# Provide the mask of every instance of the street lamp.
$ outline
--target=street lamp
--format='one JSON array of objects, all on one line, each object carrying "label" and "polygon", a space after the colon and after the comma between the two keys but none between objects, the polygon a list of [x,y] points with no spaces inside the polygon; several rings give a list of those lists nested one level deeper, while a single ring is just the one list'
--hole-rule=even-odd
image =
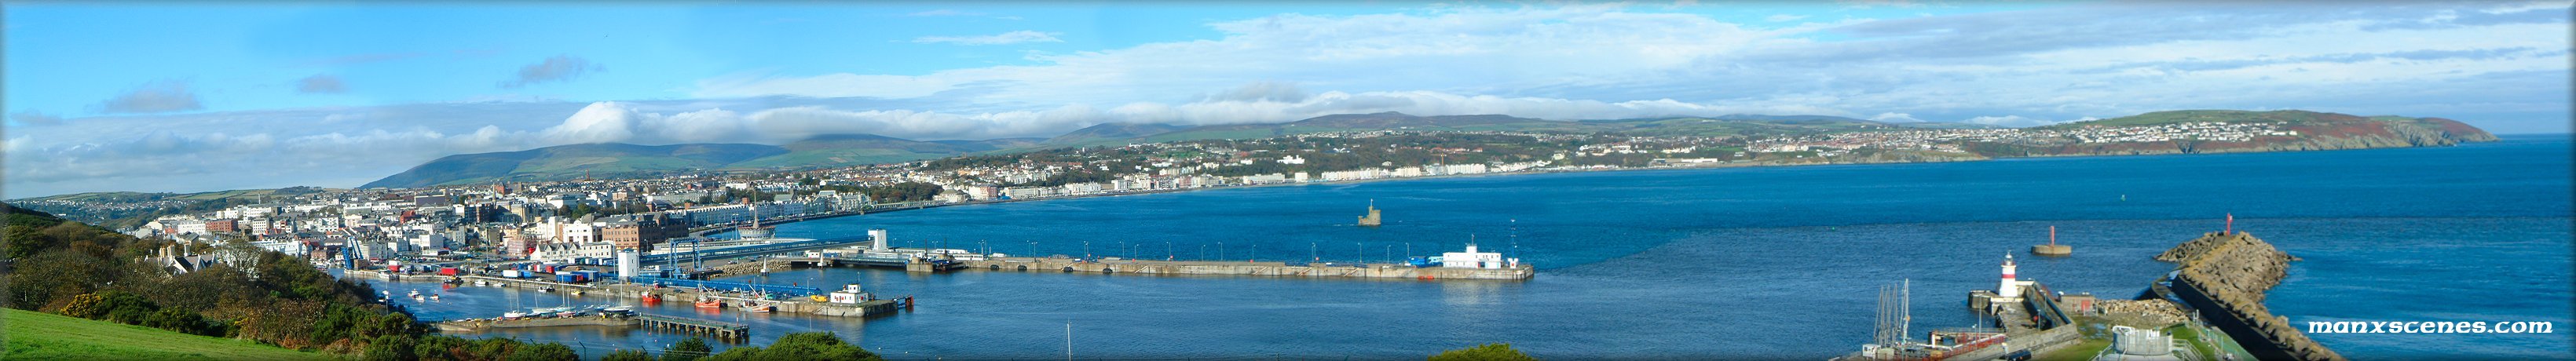
[{"label": "street lamp", "polygon": [[1084,247],[1084,251],[1085,255],[1084,259],[1088,260],[1092,258],[1092,254],[1089,248],[1089,241],[1083,241]]}]

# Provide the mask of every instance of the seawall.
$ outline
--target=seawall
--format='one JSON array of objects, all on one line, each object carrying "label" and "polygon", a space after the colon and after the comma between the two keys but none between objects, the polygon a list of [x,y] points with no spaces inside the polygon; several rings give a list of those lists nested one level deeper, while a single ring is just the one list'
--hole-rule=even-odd
[{"label": "seawall", "polygon": [[2286,277],[2288,262],[2296,259],[2261,240],[2243,232],[2212,232],[2157,255],[2156,260],[2178,262],[2179,266],[2170,280],[2172,295],[2201,314],[2208,323],[2223,331],[2252,355],[2265,360],[2344,360],[2341,356],[2309,338],[2285,318],[2272,315],[2263,303],[2265,292]]},{"label": "seawall", "polygon": [[1479,279],[1522,280],[1534,276],[1534,269],[1528,265],[1512,268],[1493,269],[1432,267],[1424,268],[1393,264],[1372,264],[1345,266],[1294,265],[1279,262],[1171,261],[1123,260],[1085,262],[1071,259],[1016,257],[1006,257],[992,260],[961,261],[966,269],[993,271],[1063,272],[1166,275],[1242,275],[1314,277],[1399,278],[1429,280]]}]

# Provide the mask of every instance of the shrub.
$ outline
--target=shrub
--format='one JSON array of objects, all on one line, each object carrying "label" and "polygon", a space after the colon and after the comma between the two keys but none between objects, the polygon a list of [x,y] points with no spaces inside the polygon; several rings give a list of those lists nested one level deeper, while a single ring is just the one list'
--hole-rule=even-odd
[{"label": "shrub", "polygon": [[1507,343],[1495,343],[1448,351],[1429,357],[1429,361],[1534,361],[1537,360],[1514,349]]}]

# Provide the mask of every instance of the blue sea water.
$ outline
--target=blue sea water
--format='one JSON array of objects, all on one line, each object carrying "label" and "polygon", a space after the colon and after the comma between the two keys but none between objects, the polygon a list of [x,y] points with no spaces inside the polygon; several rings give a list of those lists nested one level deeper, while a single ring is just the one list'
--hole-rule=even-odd
[{"label": "blue sea water", "polygon": [[[1454,250],[1471,241],[1536,263],[1540,274],[1528,281],[1416,281],[1227,276],[1159,276],[967,271],[932,275],[861,269],[796,270],[734,279],[815,285],[861,282],[880,294],[917,296],[921,307],[899,315],[861,320],[808,316],[701,312],[676,303],[647,311],[750,322],[758,344],[790,332],[831,331],[893,358],[1063,358],[1069,347],[1077,358],[1412,358],[1480,343],[1505,342],[1538,357],[1556,359],[1756,357],[1822,358],[1854,351],[1870,337],[1877,286],[1910,280],[1916,330],[1975,324],[1963,301],[1968,291],[1993,288],[2005,253],[2022,259],[2019,275],[2064,292],[2127,298],[2172,267],[2149,257],[2235,218],[2235,226],[2302,258],[2266,304],[2292,321],[2550,321],[2560,328],[2553,334],[2312,334],[2313,338],[2356,359],[2433,357],[2569,358],[2571,354],[2571,222],[2570,141],[2567,135],[2544,135],[2452,147],[2209,155],[2047,158],[1971,162],[1566,173],[1250,188],[932,208],[779,225],[780,237],[845,237],[885,227],[902,247],[989,248],[995,252],[1195,259],[1373,262]],[[426,319],[488,317],[514,306],[632,302],[609,299],[573,300],[503,289],[465,288],[416,309]],[[634,330],[556,330],[493,334],[606,348],[658,348],[678,337]],[[2051,225],[2077,253],[2063,258],[2027,258],[2027,246],[2046,242]],[[1385,211],[1386,226],[1364,229],[1351,223],[1372,202]]]}]

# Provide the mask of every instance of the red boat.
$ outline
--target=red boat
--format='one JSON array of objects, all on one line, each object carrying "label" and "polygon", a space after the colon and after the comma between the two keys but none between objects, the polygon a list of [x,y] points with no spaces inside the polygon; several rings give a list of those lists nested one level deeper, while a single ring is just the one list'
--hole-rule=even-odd
[{"label": "red boat", "polygon": [[695,303],[695,307],[703,309],[720,309],[724,307],[723,303],[715,300],[707,299],[703,299]]}]

